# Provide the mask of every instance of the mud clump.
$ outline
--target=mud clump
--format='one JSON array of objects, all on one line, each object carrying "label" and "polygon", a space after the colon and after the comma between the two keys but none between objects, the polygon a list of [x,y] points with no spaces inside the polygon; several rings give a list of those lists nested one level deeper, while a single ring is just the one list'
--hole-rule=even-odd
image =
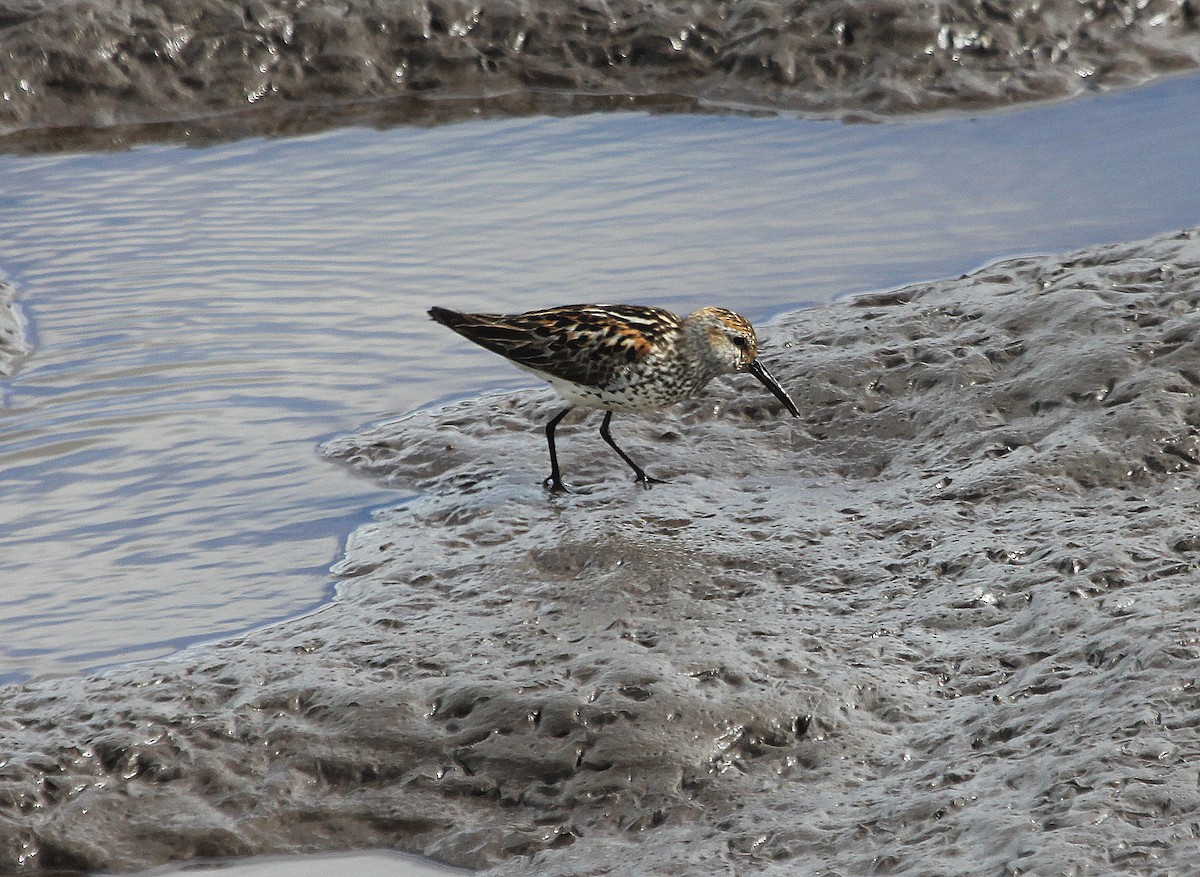
[{"label": "mud clump", "polygon": [[1006,4],[897,2],[886,0],[856,3],[741,0],[723,4],[550,2],[429,0],[398,4],[359,0],[336,4],[268,0],[233,5],[219,0],[95,0],[67,3],[0,2],[0,134],[49,127],[57,131],[10,139],[7,148],[45,148],[49,143],[100,145],[85,129],[152,123],[166,126],[116,136],[116,142],[277,134],[341,123],[439,122],[493,109],[506,114],[585,111],[612,100],[674,110],[739,107],[868,116],[950,108],[982,108],[1073,94],[1089,88],[1137,83],[1200,63],[1200,25],[1189,0],[1154,0],[1144,3],[1015,2]]},{"label": "mud clump", "polygon": [[318,614],[172,661],[0,690],[0,872],[129,868],[195,857],[394,846],[498,873],[594,874],[616,860],[635,873],[899,873],[1157,874],[1187,871],[1195,856],[1200,732],[1197,568],[1200,563],[1200,234],[1195,230],[1142,242],[998,263],[970,275],[800,312],[762,331],[765,358],[803,410],[794,421],[750,378],[727,379],[657,419],[621,418],[621,438],[672,484],[638,489],[616,456],[594,453],[593,423],[560,426],[560,452],[579,494],[547,496],[541,424],[558,403],[549,391],[502,395],[426,412],[330,443],[328,454],[405,489],[410,499],[352,535],[338,600]]}]

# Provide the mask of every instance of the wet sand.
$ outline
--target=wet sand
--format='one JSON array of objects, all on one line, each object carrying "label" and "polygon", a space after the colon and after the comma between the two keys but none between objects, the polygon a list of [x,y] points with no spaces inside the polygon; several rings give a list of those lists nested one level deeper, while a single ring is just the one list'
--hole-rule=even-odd
[{"label": "wet sand", "polygon": [[595,874],[616,860],[633,873],[1184,873],[1194,860],[1200,723],[1193,687],[1200,667],[1195,513],[1200,446],[1197,358],[1200,236],[1196,230],[1054,257],[1009,259],[968,275],[803,311],[763,329],[764,357],[804,412],[795,422],[750,379],[725,380],[662,420],[620,419],[613,432],[668,485],[641,491],[597,440],[594,422],[563,425],[560,446],[571,496],[546,496],[541,424],[558,406],[550,391],[498,394],[411,416],[328,444],[326,453],[415,497],[356,532],[337,571],[346,577],[337,603],[312,616],[175,661],[2,690],[0,844],[8,871],[24,868],[130,869],[180,857],[397,846],[457,865],[509,873]]},{"label": "wet sand", "polygon": [[100,148],[163,139],[198,141],[264,134],[281,135],[346,123],[437,123],[487,112],[509,115],[581,111],[636,102],[674,112],[752,108],[864,117],[943,109],[980,109],[1146,82],[1165,73],[1195,68],[1200,60],[1200,30],[1191,4],[1177,0],[1116,4],[1045,0],[1004,3],[828,2],[797,4],[743,0],[722,4],[541,2],[534,5],[497,0],[477,4],[440,0],[398,5],[362,0],[339,4],[267,0],[232,6],[220,0],[94,0],[88,3],[41,3],[34,0],[8,0],[0,5],[0,129],[8,149]]},{"label": "wet sand", "polygon": [[[0,872],[125,870],[196,858],[396,847],[494,873],[686,873],[1188,873],[1200,833],[1197,590],[1200,414],[1196,403],[1200,244],[1195,230],[1059,256],[1005,260],[966,276],[804,310],[763,329],[764,356],[804,411],[792,422],[753,382],[725,381],[660,420],[621,419],[615,433],[669,485],[639,491],[597,440],[594,421],[564,423],[561,453],[574,496],[547,498],[540,426],[558,405],[549,391],[487,395],[329,442],[326,454],[413,497],[350,537],[338,601],[307,617],[171,660],[0,689]],[[416,6],[99,2],[83,4],[6,3],[0,11],[0,149],[43,151],[288,133],[350,122],[432,123],[479,113],[567,112],[636,103],[669,111],[783,110],[872,119],[912,111],[988,108],[1135,83],[1197,65],[1196,18],[1187,3],[950,5],[732,3],[710,13],[672,6]],[[0,307],[0,370],[18,367],[27,343],[7,305]]]}]

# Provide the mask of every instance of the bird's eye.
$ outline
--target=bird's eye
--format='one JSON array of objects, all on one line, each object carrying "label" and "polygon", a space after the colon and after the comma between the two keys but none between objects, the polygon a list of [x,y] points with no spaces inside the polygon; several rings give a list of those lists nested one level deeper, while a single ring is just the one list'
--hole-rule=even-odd
[{"label": "bird's eye", "polygon": [[730,337],[733,344],[740,349],[744,350],[748,348],[749,344],[748,339],[741,335],[734,335]]}]

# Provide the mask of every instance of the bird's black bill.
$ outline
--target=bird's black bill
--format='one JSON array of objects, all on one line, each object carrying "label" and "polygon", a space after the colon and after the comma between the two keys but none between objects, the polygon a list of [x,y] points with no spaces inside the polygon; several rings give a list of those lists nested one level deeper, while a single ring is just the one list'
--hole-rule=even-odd
[{"label": "bird's black bill", "polygon": [[755,360],[749,367],[749,372],[771,391],[774,396],[781,402],[794,417],[800,417],[799,410],[783,388],[759,361]]}]

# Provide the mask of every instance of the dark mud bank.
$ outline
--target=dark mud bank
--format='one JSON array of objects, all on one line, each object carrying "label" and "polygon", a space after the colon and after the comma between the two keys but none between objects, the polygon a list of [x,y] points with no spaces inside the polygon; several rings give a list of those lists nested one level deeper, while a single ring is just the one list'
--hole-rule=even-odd
[{"label": "dark mud bank", "polygon": [[736,0],[727,3],[557,2],[427,0],[400,4],[361,0],[340,3],[263,0],[234,4],[218,0],[92,0],[81,2],[0,1],[0,134],[47,127],[61,130],[8,139],[6,148],[59,148],[103,145],[85,130],[143,123],[177,123],[117,136],[119,142],[285,133],[342,123],[440,122],[480,112],[539,113],[594,109],[597,95],[618,95],[674,110],[737,106],[839,114],[989,107],[1073,94],[1091,87],[1132,84],[1200,63],[1200,27],[1192,0],[1153,0],[1143,3],[1081,3],[1074,0],[998,3],[873,0],[861,3]]},{"label": "dark mud bank", "polygon": [[587,426],[560,428],[564,466],[579,495],[547,497],[540,426],[556,404],[549,391],[486,398],[411,417],[331,444],[328,453],[416,495],[351,538],[341,599],[323,612],[180,660],[0,690],[0,872],[129,867],[188,857],[397,845],[460,864],[513,873],[598,874],[620,860],[631,873],[1182,874],[1195,864],[1200,758],[1200,585],[1200,235],[1196,230],[1143,242],[995,264],[971,275],[799,313],[765,330],[765,356],[805,413],[794,422],[750,379],[725,382],[655,421],[621,418],[615,431],[670,484],[641,491]]}]

